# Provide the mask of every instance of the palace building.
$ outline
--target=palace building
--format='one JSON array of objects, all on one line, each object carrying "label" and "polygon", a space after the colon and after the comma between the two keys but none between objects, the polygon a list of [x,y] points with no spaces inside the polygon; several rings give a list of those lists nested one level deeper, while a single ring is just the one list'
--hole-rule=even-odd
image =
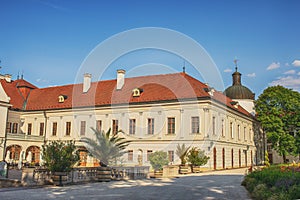
[{"label": "palace building", "polygon": [[[96,166],[99,162],[87,154],[84,146],[80,140],[83,137],[95,137],[91,127],[106,131],[110,128],[115,132],[119,130],[123,130],[122,136],[133,142],[127,148],[128,152],[116,163],[128,166],[143,165],[150,165],[148,157],[153,152],[160,150],[167,152],[169,156],[169,164],[180,164],[180,159],[175,155],[177,144],[202,148],[210,158],[205,167],[212,169],[220,169],[242,167],[261,163],[262,157],[259,141],[260,134],[257,121],[248,105],[250,100],[254,101],[254,95],[246,99],[247,105],[243,104],[243,98],[229,97],[194,78],[184,72],[180,73],[155,75],[125,78],[126,74],[125,70],[118,70],[116,79],[95,82],[91,82],[91,74],[84,74],[83,83],[43,88],[39,88],[23,79],[12,80],[10,75],[0,75],[0,160],[5,160],[10,163],[27,163],[38,165],[42,163],[41,154],[42,145],[49,141],[56,140],[74,140],[81,151],[81,166]],[[233,75],[234,83],[232,87],[241,83],[237,70]],[[232,88],[228,88],[224,93],[232,95]]]}]

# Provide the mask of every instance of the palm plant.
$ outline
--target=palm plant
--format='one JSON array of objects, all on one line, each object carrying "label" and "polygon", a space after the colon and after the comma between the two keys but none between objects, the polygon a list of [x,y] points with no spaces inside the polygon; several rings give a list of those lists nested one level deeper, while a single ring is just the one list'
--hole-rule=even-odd
[{"label": "palm plant", "polygon": [[186,158],[188,151],[190,147],[185,147],[185,144],[182,144],[181,147],[178,143],[176,151],[176,155],[180,158],[181,161],[181,165],[185,165],[186,163]]},{"label": "palm plant", "polygon": [[102,131],[102,132],[96,129],[92,128],[96,136],[95,140],[85,137],[80,140],[84,142],[87,149],[92,156],[97,159],[100,160],[100,165],[105,167],[105,166],[109,165],[112,161],[120,157],[124,154],[126,153],[125,148],[129,145],[130,141],[129,141],[124,138],[119,136],[118,133],[123,131],[118,131],[117,133],[113,134],[111,134],[111,128],[109,128],[107,132]]}]

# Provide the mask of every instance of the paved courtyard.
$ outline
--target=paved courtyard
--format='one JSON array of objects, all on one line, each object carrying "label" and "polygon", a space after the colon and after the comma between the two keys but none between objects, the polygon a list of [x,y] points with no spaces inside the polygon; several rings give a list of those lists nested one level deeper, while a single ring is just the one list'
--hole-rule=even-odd
[{"label": "paved courtyard", "polygon": [[250,199],[247,192],[241,184],[246,169],[235,169],[237,170],[232,170],[209,172],[198,174],[188,175],[170,179],[169,178],[159,179],[135,180],[124,181],[102,182],[91,183],[79,185],[73,185],[61,187],[57,187],[51,186],[39,188],[6,188],[0,189],[0,199],[20,199],[24,200],[47,199],[85,199],[89,200],[94,199],[104,199],[108,200],[123,199],[158,199],[162,200],[169,199],[229,199]]}]

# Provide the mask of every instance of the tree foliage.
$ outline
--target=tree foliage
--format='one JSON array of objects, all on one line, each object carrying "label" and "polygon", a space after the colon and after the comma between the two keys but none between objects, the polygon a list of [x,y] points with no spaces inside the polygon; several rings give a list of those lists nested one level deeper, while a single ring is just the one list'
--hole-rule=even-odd
[{"label": "tree foliage", "polygon": [[180,158],[182,166],[183,165],[187,164],[186,163],[186,158],[188,151],[190,147],[185,147],[185,144],[182,144],[181,147],[178,143],[176,151],[176,155]]},{"label": "tree foliage", "polygon": [[71,171],[72,167],[79,161],[79,154],[75,145],[75,141],[51,141],[51,142],[42,146],[43,149],[42,154],[42,158],[44,161],[44,165],[52,172],[67,172]]},{"label": "tree foliage", "polygon": [[168,165],[169,161],[168,160],[167,152],[161,151],[157,151],[155,152],[151,154],[150,154],[149,158],[151,166],[155,169],[153,170],[162,170],[163,168],[163,166]]},{"label": "tree foliage", "polygon": [[195,147],[193,147],[189,152],[187,158],[188,156],[188,162],[189,162],[194,166],[201,166],[206,164],[210,158],[211,157],[206,156],[204,150],[201,150]]},{"label": "tree foliage", "polygon": [[267,135],[268,142],[272,143],[272,147],[281,155],[282,155],[285,162],[286,158],[286,155],[292,155],[300,152],[300,147],[296,145],[296,135],[299,134],[300,122],[300,93],[280,86],[273,86],[267,88],[259,97],[257,101],[255,101],[255,109],[257,113],[257,118],[261,123],[262,126]]},{"label": "tree foliage", "polygon": [[80,140],[84,142],[87,149],[92,155],[96,159],[100,160],[100,164],[103,166],[107,166],[108,165],[114,160],[120,157],[124,154],[127,153],[125,149],[130,143],[130,141],[129,141],[124,138],[119,136],[118,133],[123,131],[119,131],[115,134],[111,134],[111,128],[105,133],[104,131],[100,131],[96,129],[92,128],[95,134],[95,140],[90,138],[85,137]]}]

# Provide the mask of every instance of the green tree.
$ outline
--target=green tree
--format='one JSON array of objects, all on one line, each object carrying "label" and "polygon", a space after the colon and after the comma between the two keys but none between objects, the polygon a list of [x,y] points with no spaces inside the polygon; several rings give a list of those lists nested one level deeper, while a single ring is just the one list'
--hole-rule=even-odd
[{"label": "green tree", "polygon": [[117,133],[113,134],[111,132],[111,128],[105,133],[103,130],[102,132],[96,129],[92,128],[95,134],[95,140],[90,138],[85,137],[81,139],[81,141],[86,144],[85,145],[87,149],[92,155],[96,159],[100,160],[100,165],[102,166],[106,166],[118,158],[119,158],[124,154],[128,152],[124,150],[130,143],[130,141],[129,141],[124,138],[119,136],[118,133],[123,131],[118,131]]},{"label": "green tree", "polygon": [[162,170],[163,168],[163,166],[168,165],[169,162],[168,159],[167,153],[162,151],[157,151],[153,153],[149,156],[150,163],[154,170]]},{"label": "green tree", "polygon": [[193,147],[189,152],[187,158],[188,156],[188,162],[189,162],[194,166],[201,166],[206,164],[210,158],[211,157],[206,156],[204,150],[201,150],[195,147]]},{"label": "green tree", "polygon": [[300,126],[300,93],[280,86],[273,86],[266,89],[259,97],[257,101],[255,101],[255,109],[257,113],[257,119],[260,121],[263,128],[267,135],[268,142],[272,143],[272,148],[276,150],[283,158],[284,162],[286,162],[286,155],[294,155],[298,152],[299,154],[299,148],[297,148],[295,135]]},{"label": "green tree", "polygon": [[181,162],[181,165],[185,165],[186,163],[186,156],[190,147],[185,147],[185,144],[182,144],[181,147],[178,143],[176,151],[176,155],[180,158]]},{"label": "green tree", "polygon": [[79,161],[79,154],[75,145],[75,141],[51,141],[51,142],[42,146],[43,149],[42,154],[42,158],[44,161],[44,165],[52,172],[67,172],[71,171],[72,167]]}]

